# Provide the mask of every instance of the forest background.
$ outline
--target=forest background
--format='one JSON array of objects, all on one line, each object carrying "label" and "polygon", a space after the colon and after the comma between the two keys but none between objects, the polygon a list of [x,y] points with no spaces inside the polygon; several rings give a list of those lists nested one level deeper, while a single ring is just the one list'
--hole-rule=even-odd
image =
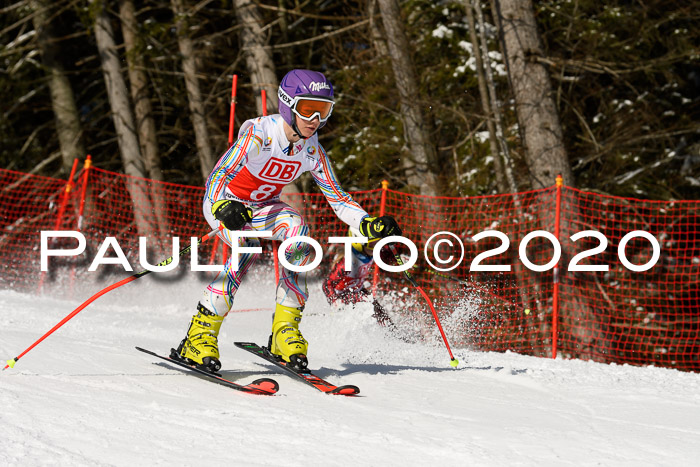
[{"label": "forest background", "polygon": [[[245,120],[263,114],[260,91],[267,90],[268,113],[276,113],[278,80],[292,67],[323,71],[334,83],[337,103],[332,118],[319,135],[346,190],[376,189],[387,178],[394,190],[431,195],[462,196],[521,191],[553,185],[556,174],[562,174],[567,185],[602,193],[648,199],[697,199],[700,192],[699,35],[700,1],[493,0],[489,1],[309,0],[145,0],[6,0],[0,8],[0,166],[8,169],[66,178],[74,159],[90,154],[96,167],[169,182],[200,186],[218,158],[228,147],[232,75],[238,75],[235,129]],[[305,193],[317,191],[310,178],[302,178],[294,188]]]}]

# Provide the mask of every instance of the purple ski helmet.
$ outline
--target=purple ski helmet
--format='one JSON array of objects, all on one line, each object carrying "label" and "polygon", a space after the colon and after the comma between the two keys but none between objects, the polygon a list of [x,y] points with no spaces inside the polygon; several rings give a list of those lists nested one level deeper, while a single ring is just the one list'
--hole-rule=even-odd
[{"label": "purple ski helmet", "polygon": [[296,127],[295,118],[295,113],[304,119],[297,109],[297,105],[302,98],[309,98],[322,104],[326,102],[330,103],[324,115],[319,112],[314,112],[312,119],[318,116],[320,123],[319,128],[324,126],[332,111],[334,99],[332,83],[321,73],[309,70],[299,69],[295,69],[287,73],[281,81],[278,90],[278,108],[282,117],[297,133],[301,134]]}]

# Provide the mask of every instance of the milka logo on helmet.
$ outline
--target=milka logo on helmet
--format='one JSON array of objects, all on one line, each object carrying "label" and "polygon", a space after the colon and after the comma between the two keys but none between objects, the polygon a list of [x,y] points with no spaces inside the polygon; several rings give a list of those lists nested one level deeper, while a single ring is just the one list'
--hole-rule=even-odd
[{"label": "milka logo on helmet", "polygon": [[311,82],[309,85],[309,89],[313,92],[315,92],[326,89],[329,90],[331,89],[328,83],[326,82]]}]

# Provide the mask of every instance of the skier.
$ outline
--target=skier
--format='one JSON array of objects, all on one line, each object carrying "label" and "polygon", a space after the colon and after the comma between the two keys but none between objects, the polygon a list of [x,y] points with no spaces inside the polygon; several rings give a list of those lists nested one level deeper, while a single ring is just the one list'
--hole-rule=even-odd
[{"label": "skier", "polygon": [[[393,323],[385,310],[368,289],[370,283],[368,279],[374,264],[373,253],[377,238],[371,238],[368,243],[351,243],[351,270],[346,272],[343,252],[336,255],[330,274],[322,286],[324,293],[330,304],[347,304],[354,305],[361,302],[372,302],[374,309],[373,316],[381,326],[393,327]],[[349,227],[349,237],[361,237],[359,230]],[[391,262],[383,257],[386,262]]]},{"label": "skier", "polygon": [[[271,239],[282,241],[292,237],[309,234],[309,229],[299,212],[279,200],[282,189],[305,172],[310,172],[335,213],[343,221],[370,239],[402,234],[397,222],[391,216],[371,217],[339,185],[323,147],[319,144],[317,132],[328,121],[334,106],[333,86],[322,73],[297,69],[285,74],[278,89],[279,114],[247,120],[241,127],[236,143],[224,153],[207,179],[203,207],[204,216],[212,228],[225,227],[218,234],[229,246],[233,240],[232,231],[273,231]],[[173,354],[203,369],[214,372],[221,368],[217,337],[222,323],[231,306],[242,278],[258,255],[240,254],[238,271],[232,269],[233,256],[225,263],[224,268],[206,288],[191,320],[187,334]],[[268,344],[270,352],[299,371],[306,369],[308,344],[299,330],[303,310],[308,297],[305,274],[282,268],[276,292],[276,301],[271,333]],[[288,262],[297,267],[309,262],[310,246],[302,241],[290,245],[284,253]],[[239,246],[260,246],[256,238],[240,238]]]}]

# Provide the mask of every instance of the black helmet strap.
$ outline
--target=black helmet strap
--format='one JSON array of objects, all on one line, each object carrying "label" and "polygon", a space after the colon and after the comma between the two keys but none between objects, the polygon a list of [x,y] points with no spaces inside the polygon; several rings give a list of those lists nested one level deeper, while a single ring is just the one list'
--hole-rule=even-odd
[{"label": "black helmet strap", "polygon": [[[296,123],[296,118],[294,117],[294,113],[292,113],[294,120],[292,127],[292,128],[295,132],[297,136],[299,136],[303,139],[309,139],[306,137],[304,137],[302,133],[299,129]],[[309,138],[314,135],[312,134]]]}]

